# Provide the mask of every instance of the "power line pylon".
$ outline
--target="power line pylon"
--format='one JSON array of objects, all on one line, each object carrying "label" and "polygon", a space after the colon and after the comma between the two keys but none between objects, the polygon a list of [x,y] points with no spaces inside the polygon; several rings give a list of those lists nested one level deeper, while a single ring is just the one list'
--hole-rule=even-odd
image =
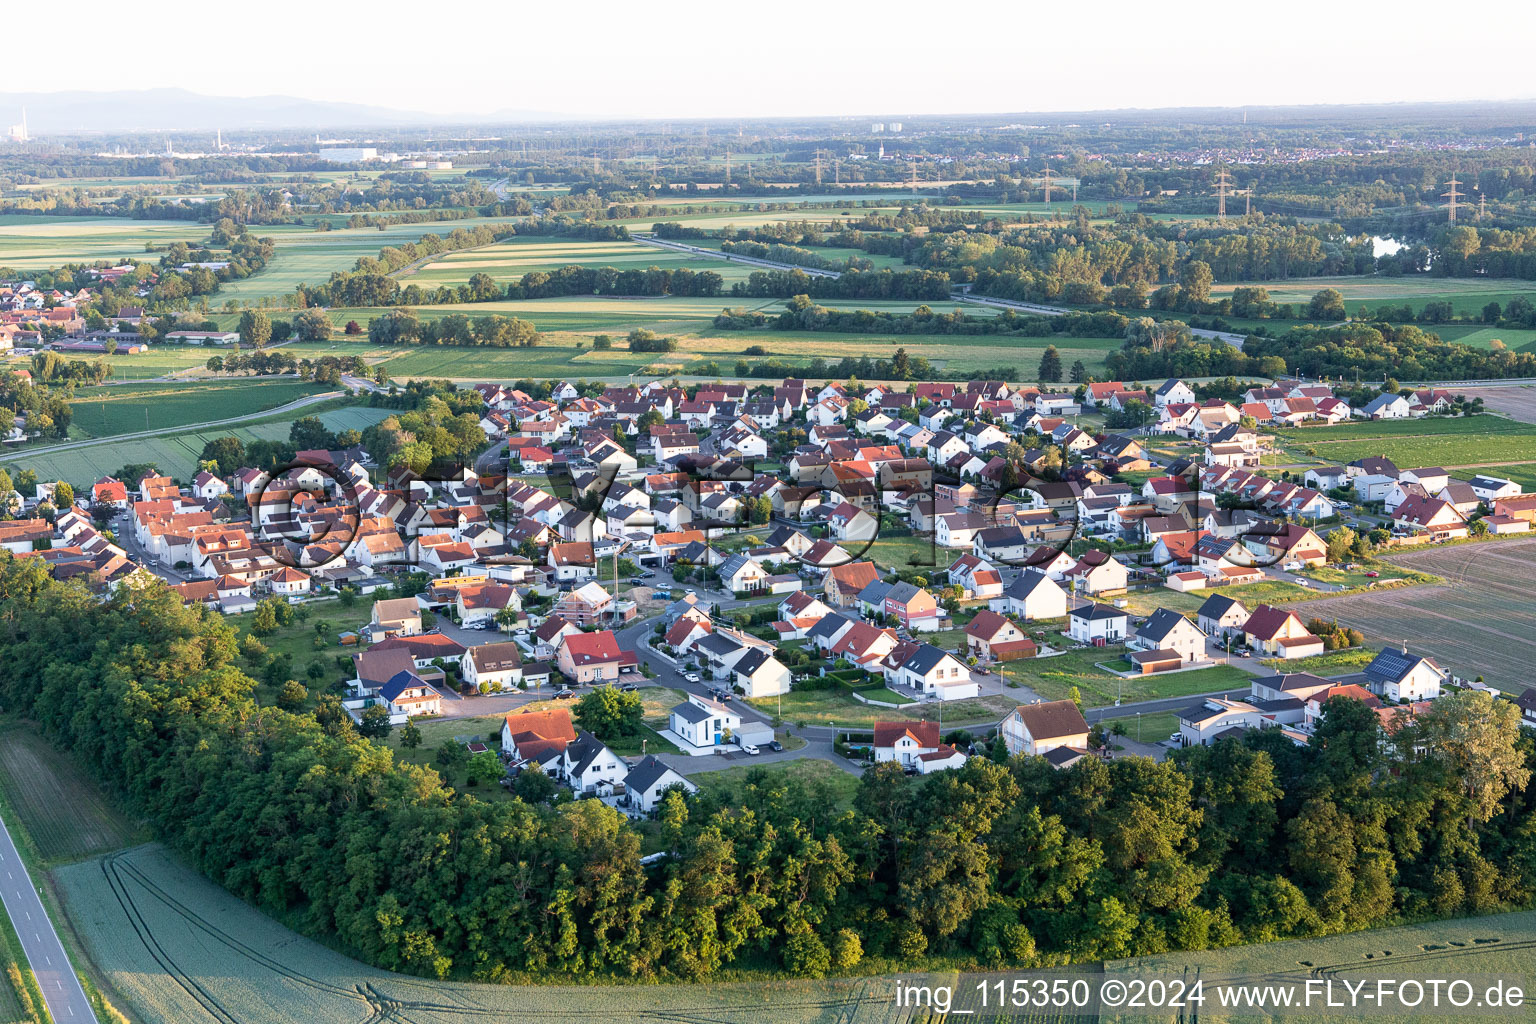
[{"label": "power line pylon", "polygon": [[815,181],[818,186],[822,184],[822,161],[821,150],[815,151]]},{"label": "power line pylon", "polygon": [[1049,206],[1051,199],[1051,191],[1054,171],[1047,166],[1042,172],[1043,196],[1044,204]]},{"label": "power line pylon", "polygon": [[1481,222],[1485,219],[1486,213],[1486,193],[1480,193],[1479,196],[1477,220]]},{"label": "power line pylon", "polygon": [[1231,178],[1224,166],[1217,172],[1216,183],[1218,202],[1218,219],[1225,219],[1225,213],[1226,199],[1230,192]]},{"label": "power line pylon", "polygon": [[1446,204],[1442,204],[1448,211],[1448,223],[1452,224],[1456,223],[1456,215],[1458,207],[1458,200],[1464,195],[1456,189],[1461,183],[1454,175],[1445,183],[1448,188],[1447,193],[1442,193],[1441,197],[1449,200]]}]

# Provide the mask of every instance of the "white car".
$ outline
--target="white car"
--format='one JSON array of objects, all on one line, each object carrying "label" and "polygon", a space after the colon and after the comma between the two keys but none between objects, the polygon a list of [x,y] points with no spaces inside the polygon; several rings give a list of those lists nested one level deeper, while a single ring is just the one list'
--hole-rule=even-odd
[{"label": "white car", "polygon": [[699,674],[691,672],[684,675],[684,677],[687,682],[694,683],[699,683],[701,680]]},{"label": "white car", "polygon": [[1298,561],[1292,561],[1282,565],[1282,570],[1289,572],[1297,572],[1303,568],[1303,564]]},{"label": "white car", "polygon": [[741,748],[747,755],[758,755],[761,751],[756,745],[748,743],[742,743]]}]

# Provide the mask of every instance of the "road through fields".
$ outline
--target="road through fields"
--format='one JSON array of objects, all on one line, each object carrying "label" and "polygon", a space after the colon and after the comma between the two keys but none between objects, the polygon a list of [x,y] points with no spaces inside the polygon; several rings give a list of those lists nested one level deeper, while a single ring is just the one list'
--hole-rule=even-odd
[{"label": "road through fields", "polygon": [[55,1024],[97,1022],[92,1009],[34,886],[4,823],[0,819],[0,895],[40,988],[48,1010]]}]

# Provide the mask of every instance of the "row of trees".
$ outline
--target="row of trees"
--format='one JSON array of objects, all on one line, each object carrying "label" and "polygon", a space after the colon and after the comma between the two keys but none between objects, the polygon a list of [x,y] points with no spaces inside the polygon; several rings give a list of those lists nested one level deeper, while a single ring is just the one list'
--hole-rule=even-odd
[{"label": "row of trees", "polygon": [[216,615],[187,607],[158,580],[99,601],[84,585],[53,582],[40,562],[0,556],[0,637],[9,655],[0,700],[31,719],[208,876],[247,900],[386,969],[497,980],[531,976],[706,978],[730,966],[767,966],[801,974],[919,966],[935,955],[954,965],[1027,965],[1118,957],[1344,931],[1400,920],[1529,906],[1536,883],[1536,811],[1527,785],[1536,748],[1511,706],[1476,692],[1456,693],[1386,731],[1373,710],[1342,697],[1330,701],[1311,744],[1298,748],[1274,729],[1181,752],[1163,764],[1139,757],[1088,759],[1063,772],[1036,758],[983,757],[919,784],[888,764],[866,772],[850,809],[840,810],[826,792],[761,770],[732,798],[667,794],[659,811],[659,841],[670,857],[650,870],[640,866],[641,835],[602,801],[488,803],[446,788],[432,769],[394,762],[387,750],[357,733],[334,698],[323,696],[313,714],[258,704],[253,681],[237,667],[236,631]]}]

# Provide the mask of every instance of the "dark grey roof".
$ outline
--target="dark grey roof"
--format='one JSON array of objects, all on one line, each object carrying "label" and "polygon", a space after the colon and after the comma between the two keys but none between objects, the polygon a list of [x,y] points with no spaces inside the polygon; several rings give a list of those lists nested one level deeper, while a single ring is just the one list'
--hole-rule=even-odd
[{"label": "dark grey roof", "polygon": [[402,670],[390,678],[379,690],[380,697],[387,701],[392,701],[401,695],[405,690],[415,686],[425,686],[425,682],[414,672]]},{"label": "dark grey roof", "polygon": [[1304,705],[1300,698],[1286,697],[1285,698],[1267,699],[1250,698],[1246,701],[1261,711],[1272,713],[1279,712],[1300,710]]},{"label": "dark grey roof", "polygon": [[1182,622],[1188,624],[1189,620],[1179,613],[1168,608],[1160,608],[1150,616],[1144,624],[1137,629],[1137,637],[1148,640],[1160,640],[1168,636]]},{"label": "dark grey roof", "polygon": [[770,652],[762,648],[755,647],[748,650],[734,665],[734,672],[749,676],[772,656]]},{"label": "dark grey roof", "polygon": [[1008,597],[1020,599],[1025,598],[1045,583],[1049,582],[1053,583],[1047,575],[1039,570],[1030,568],[1023,570],[1008,587],[1006,591]]},{"label": "dark grey roof", "polygon": [[686,702],[673,708],[670,714],[675,714],[692,724],[700,723],[708,720],[712,717],[709,711],[691,702]]},{"label": "dark grey roof", "polygon": [[931,644],[924,643],[918,646],[917,650],[909,657],[904,665],[923,675],[939,664],[949,653]]},{"label": "dark grey roof", "polygon": [[1117,618],[1129,618],[1126,612],[1099,602],[1091,602],[1071,610],[1070,615],[1075,618],[1085,619],[1089,621]]},{"label": "dark grey roof", "polygon": [[708,652],[724,656],[741,648],[742,644],[728,636],[712,632],[696,641],[696,645]]},{"label": "dark grey roof", "polygon": [[1214,620],[1218,620],[1235,606],[1246,615],[1247,609],[1240,602],[1226,595],[1217,594],[1208,597],[1198,610],[1197,616]]},{"label": "dark grey roof", "polygon": [[576,741],[567,745],[565,752],[572,765],[571,774],[580,774],[595,760],[609,748],[590,733],[583,730],[578,732]]},{"label": "dark grey roof", "polygon": [[1380,651],[1364,671],[1365,676],[1375,682],[1400,682],[1422,662],[1426,662],[1439,674],[1440,668],[1426,658],[1409,654],[1401,650],[1388,648]]},{"label": "dark grey roof", "polygon": [[877,579],[866,586],[858,595],[860,601],[864,603],[883,605],[885,600],[892,592],[894,585],[890,582]]},{"label": "dark grey roof", "polygon": [[852,620],[847,617],[837,613],[833,613],[823,617],[815,624],[807,635],[808,639],[814,639],[822,637],[830,638],[836,636],[839,631],[846,626],[851,624]]},{"label": "dark grey roof", "polygon": [[674,769],[659,760],[653,755],[648,755],[631,768],[624,781],[627,790],[637,792],[646,792],[658,781],[669,773],[676,775],[679,781],[683,781],[681,776],[676,773]]}]

